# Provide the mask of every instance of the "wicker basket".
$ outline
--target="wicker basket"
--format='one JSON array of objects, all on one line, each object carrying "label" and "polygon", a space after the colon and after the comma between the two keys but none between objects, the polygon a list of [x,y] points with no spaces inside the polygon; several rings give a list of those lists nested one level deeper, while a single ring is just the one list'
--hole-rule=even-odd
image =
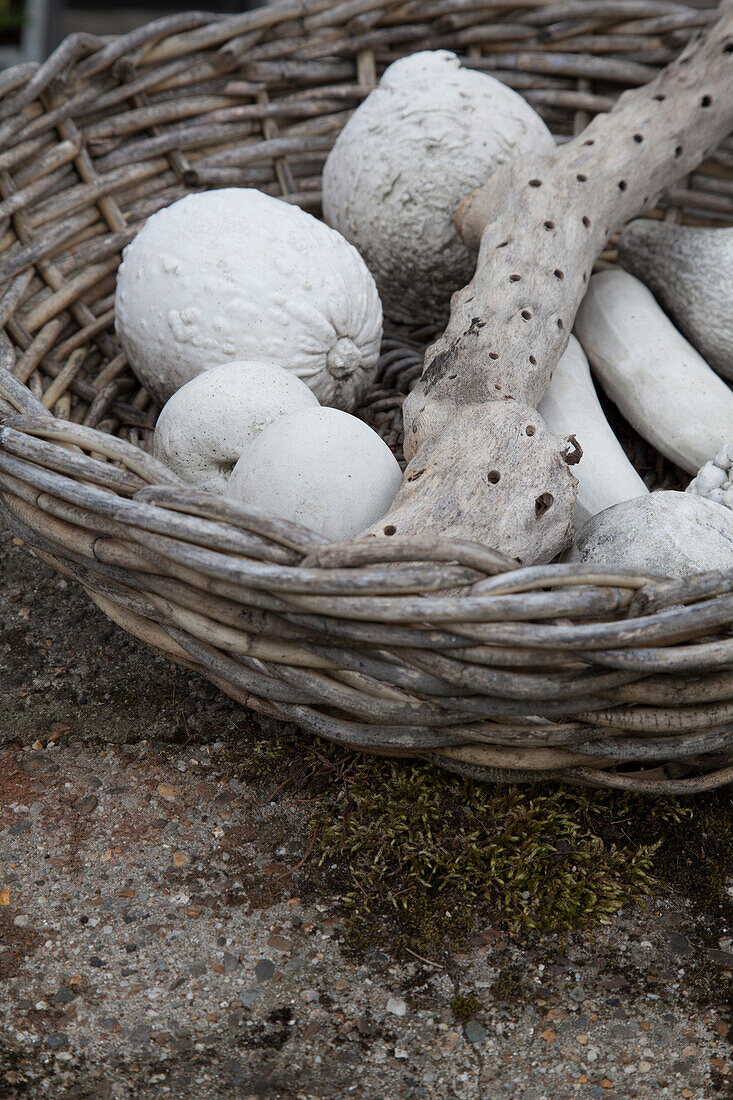
[{"label": "wicker basket", "polygon": [[[147,453],[157,412],[130,372],[113,333],[113,292],[120,253],[145,218],[192,188],[253,185],[318,213],[321,166],[340,128],[389,63],[409,51],[446,47],[522,92],[561,140],[611,105],[624,88],[648,81],[713,14],[659,0],[573,0],[559,5],[529,0],[344,0],[284,0],[231,18],[191,12],[159,21],[116,40],[73,35],[42,66],[22,65],[0,75],[0,391],[0,513],[38,557],[81,584],[109,617],[146,643],[205,676],[244,705],[365,752],[428,758],[458,772],[496,781],[547,778],[651,792],[694,792],[733,781],[733,569],[680,582],[575,565],[512,569],[488,548],[438,538],[333,545],[306,529],[184,487]],[[402,397],[421,371],[423,347],[434,333],[391,326],[385,339],[379,381],[361,413],[399,453]],[[725,145],[685,183],[665,196],[664,215],[701,223],[733,221],[733,147]],[[675,484],[675,472],[629,434],[629,447],[651,484]],[[601,262],[614,262],[612,241]]]}]

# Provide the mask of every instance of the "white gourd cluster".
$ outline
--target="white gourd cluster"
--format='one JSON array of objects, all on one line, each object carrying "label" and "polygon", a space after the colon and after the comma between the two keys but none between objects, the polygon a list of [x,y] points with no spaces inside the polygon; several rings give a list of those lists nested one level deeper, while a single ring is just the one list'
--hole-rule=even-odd
[{"label": "white gourd cluster", "polygon": [[[229,188],[189,195],[151,216],[124,254],[117,281],[115,325],[134,372],[163,409],[155,430],[154,453],[195,489],[226,495],[335,539],[354,538],[387,512],[400,484],[400,468],[387,445],[353,415],[375,380],[382,333],[382,302],[391,320],[433,324],[447,317],[451,295],[471,278],[475,260],[454,229],[457,205],[506,160],[553,151],[555,141],[542,120],[518,94],[443,50],[421,52],[393,63],[344,127],[325,164],[322,189],[325,224],[291,204],[250,189]],[[568,560],[629,565],[675,576],[726,563],[733,536],[733,394],[723,378],[733,375],[733,313],[729,289],[733,276],[733,230],[706,230],[642,221],[630,224],[620,242],[621,268],[594,274],[577,315],[575,332],[538,410],[554,433],[575,437],[582,448],[575,522],[581,529]],[[666,457],[695,476],[687,491],[650,494],[616,438],[595,392],[588,361],[595,379],[638,433]]]}]

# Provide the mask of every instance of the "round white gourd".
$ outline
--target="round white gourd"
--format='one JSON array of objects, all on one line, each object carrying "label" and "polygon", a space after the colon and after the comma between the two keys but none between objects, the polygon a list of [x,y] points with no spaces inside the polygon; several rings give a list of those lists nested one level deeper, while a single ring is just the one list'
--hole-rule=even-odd
[{"label": "round white gourd", "polygon": [[718,569],[729,569],[733,564],[733,513],[725,507],[702,497],[675,491],[659,491],[620,503],[597,514],[580,531],[574,545],[565,557],[567,561],[637,568],[641,571],[677,578]]},{"label": "round white gourd", "polygon": [[320,401],[344,408],[355,408],[368,389],[376,372],[382,329],[382,311],[374,280],[356,249],[338,233],[298,207],[252,189],[230,188],[188,195],[150,217],[126,250],[118,273],[115,303],[117,332],[136,376],[160,404],[164,402],[180,387],[207,368],[240,359],[268,362],[284,367],[307,383]]},{"label": "round white gourd", "polygon": [[400,486],[401,474],[400,467],[389,448],[377,434],[363,422],[344,412],[330,408],[305,409],[279,418],[254,439],[242,454],[229,480],[225,495],[289,520],[295,521],[334,540],[348,539],[356,536],[387,511]]},{"label": "round white gourd", "polygon": [[257,435],[277,418],[308,407],[318,407],[317,399],[311,390],[293,374],[278,366],[239,361],[207,369],[175,392],[160,413],[154,433],[154,455],[187,482],[199,489],[222,494],[240,455]]},{"label": "round white gourd", "polygon": [[457,207],[467,195],[482,184],[497,167],[523,153],[550,153],[555,142],[541,118],[517,93],[489,75],[462,67],[456,54],[441,50],[415,53],[388,66],[377,87],[349,119],[327,159],[323,173],[323,207],[325,219],[356,245],[375,277],[385,312],[392,319],[408,322],[438,322],[447,318],[452,293],[469,282],[475,268],[475,257],[458,237],[453,220]]}]

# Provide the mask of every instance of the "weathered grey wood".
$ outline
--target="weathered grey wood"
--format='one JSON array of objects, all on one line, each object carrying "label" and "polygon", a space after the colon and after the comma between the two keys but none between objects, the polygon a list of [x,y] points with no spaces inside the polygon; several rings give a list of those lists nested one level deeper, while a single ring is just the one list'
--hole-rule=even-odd
[{"label": "weathered grey wood", "polygon": [[625,93],[611,113],[595,117],[583,133],[548,157],[522,157],[504,166],[458,208],[457,226],[465,242],[479,248],[476,275],[466,288],[454,295],[448,327],[427,353],[423,378],[404,402],[406,472],[400,492],[387,515],[370,529],[371,535],[446,533],[487,543],[527,563],[549,561],[572,539],[570,518],[576,493],[563,442],[547,430],[535,410],[549,384],[553,369],[565,349],[592,266],[610,234],[658,200],[664,189],[686,175],[733,128],[732,56],[728,49],[733,33],[733,9],[725,5],[716,24],[648,85]]}]

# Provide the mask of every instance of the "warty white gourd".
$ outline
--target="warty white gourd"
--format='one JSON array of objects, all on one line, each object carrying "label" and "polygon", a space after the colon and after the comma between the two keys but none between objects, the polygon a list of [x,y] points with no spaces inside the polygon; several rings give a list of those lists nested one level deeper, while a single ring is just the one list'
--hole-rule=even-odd
[{"label": "warty white gourd", "polygon": [[135,374],[160,404],[204,369],[239,359],[273,363],[289,370],[309,385],[319,401],[345,408],[357,407],[375,377],[382,333],[382,312],[374,280],[356,249],[334,230],[295,206],[252,189],[230,188],[188,195],[150,217],[126,250],[118,275],[115,303],[117,331]]},{"label": "warty white gourd", "polygon": [[647,285],[673,321],[713,369],[724,378],[733,380],[733,228],[702,228],[639,218],[628,225],[619,239],[619,259],[623,266]]},{"label": "warty white gourd", "polygon": [[573,514],[573,522],[578,529],[593,515],[624,500],[647,494],[648,490],[626,455],[608,423],[595,391],[587,359],[579,342],[571,336],[566,350],[555,368],[549,389],[537,408],[551,430],[561,436],[575,436],[583,452],[580,460],[572,469],[578,481],[578,495]]},{"label": "warty white gourd", "polygon": [[407,323],[445,321],[452,293],[467,283],[475,270],[475,258],[458,236],[454,223],[455,211],[463,198],[486,180],[498,166],[526,152],[545,153],[553,150],[555,141],[540,117],[517,93],[489,75],[462,67],[457,55],[443,50],[417,53],[390,64],[376,88],[349,119],[327,159],[323,173],[323,209],[326,220],[357,246],[376,279],[386,315]]},{"label": "warty white gourd", "polygon": [[713,459],[704,464],[687,487],[686,492],[697,496],[704,497],[733,510],[733,441],[728,441],[716,453]]},{"label": "warty white gourd", "polygon": [[154,455],[187,482],[202,490],[223,494],[230,476],[243,451],[256,436],[278,417],[309,407],[318,407],[317,398],[304,382],[285,369],[274,365],[237,361],[205,370],[174,393],[161,411],[154,432]]},{"label": "warty white gourd", "polygon": [[401,475],[399,464],[381,437],[362,421],[342,411],[331,408],[308,408],[279,418],[257,436],[243,452],[228,482],[225,495],[282,518],[297,522],[333,540],[354,538],[388,509],[400,485]]},{"label": "warty white gourd", "polygon": [[686,493],[671,491],[659,491],[618,504],[592,517],[578,534],[574,545],[565,557],[569,562],[589,563],[636,568],[642,572],[677,578],[718,569],[727,569],[733,566],[733,512],[710,500]]},{"label": "warty white gourd", "polygon": [[646,286],[624,270],[614,269],[594,274],[576,317],[575,331],[587,355],[596,378],[630,424],[661,453],[688,472],[695,473],[722,444],[733,437],[733,393],[670,322]]}]

